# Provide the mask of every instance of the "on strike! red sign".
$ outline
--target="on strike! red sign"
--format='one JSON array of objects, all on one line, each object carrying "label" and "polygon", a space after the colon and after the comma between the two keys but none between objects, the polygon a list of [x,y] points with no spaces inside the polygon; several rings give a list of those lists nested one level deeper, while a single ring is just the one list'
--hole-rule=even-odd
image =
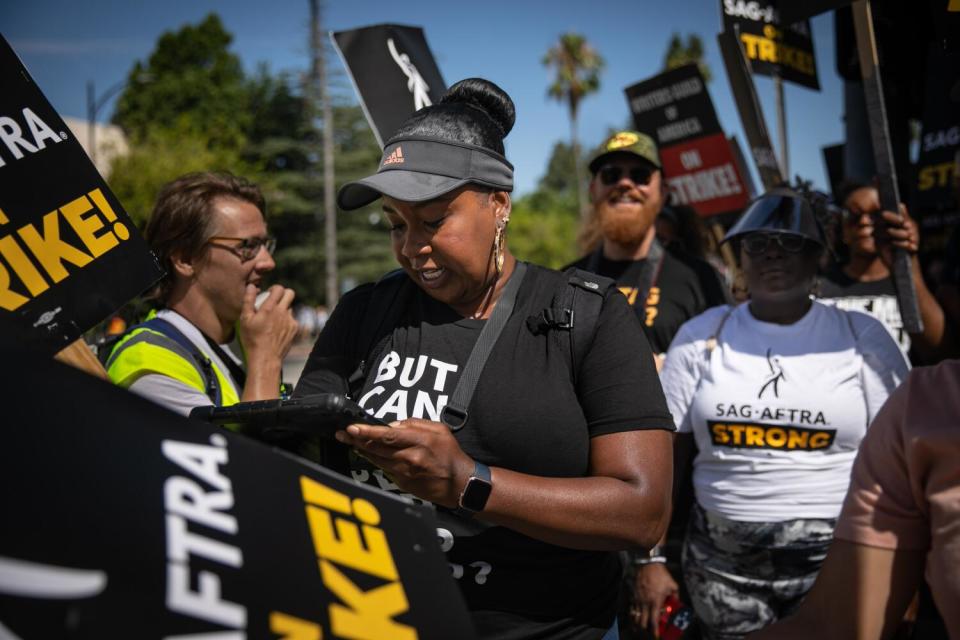
[{"label": "on strike! red sign", "polygon": [[672,194],[673,204],[692,206],[700,216],[708,216],[737,210],[745,207],[749,200],[749,195],[744,187],[746,183],[740,174],[728,141],[722,132],[713,135],[697,138],[661,149],[661,159],[666,180]]}]

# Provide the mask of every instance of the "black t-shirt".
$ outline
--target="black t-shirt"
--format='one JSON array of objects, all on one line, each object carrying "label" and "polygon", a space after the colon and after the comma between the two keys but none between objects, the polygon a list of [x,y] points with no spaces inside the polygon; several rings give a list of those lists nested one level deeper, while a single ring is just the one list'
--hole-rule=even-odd
[{"label": "black t-shirt", "polygon": [[[603,303],[593,343],[574,381],[569,362],[569,352],[553,333],[533,335],[525,320],[547,308],[565,278],[559,273],[530,265],[518,294],[516,306],[488,360],[470,405],[468,423],[454,435],[469,456],[488,465],[544,477],[582,477],[589,474],[590,437],[630,430],[671,428],[672,423],[648,346],[622,296],[609,295]],[[488,525],[478,518],[466,521],[442,509],[437,511],[441,544],[482,638],[600,638],[613,622],[620,575],[618,554],[567,549],[530,538],[507,528]],[[418,289],[403,319],[392,333],[363,385],[358,401],[386,421],[416,416],[435,420],[451,395],[485,321],[465,319]],[[296,394],[343,390],[335,374],[317,368],[349,355],[373,288],[365,286],[344,297],[319,338],[299,384]],[[355,479],[395,493],[398,489],[378,470],[353,456],[350,469]]]},{"label": "black t-shirt", "polygon": [[[677,331],[683,323],[711,307],[728,303],[730,298],[716,271],[707,262],[666,247],[655,281],[651,285],[645,302],[642,298],[640,278],[647,260],[611,260],[600,254],[597,273],[615,280],[643,325],[645,333],[655,353],[665,353]],[[592,259],[589,254],[571,265],[586,270]]]},{"label": "black t-shirt", "polygon": [[909,334],[904,330],[897,300],[895,286],[891,277],[869,282],[861,282],[847,275],[840,265],[833,265],[831,269],[821,277],[819,285],[819,297],[832,303],[843,309],[861,311],[866,313],[881,321],[905,354],[909,353],[911,343]]}]

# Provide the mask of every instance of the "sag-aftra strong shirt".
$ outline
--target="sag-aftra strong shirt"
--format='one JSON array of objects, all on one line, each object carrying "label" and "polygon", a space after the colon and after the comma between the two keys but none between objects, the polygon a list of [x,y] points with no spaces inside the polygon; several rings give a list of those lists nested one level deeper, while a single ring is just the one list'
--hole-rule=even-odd
[{"label": "sag-aftra strong shirt", "polygon": [[751,316],[748,303],[738,306],[728,316],[712,350],[706,345],[731,307],[713,308],[682,326],[669,350],[661,376],[670,409],[680,433],[693,433],[697,447],[693,478],[697,502],[705,509],[737,521],[773,522],[801,518],[836,518],[848,486],[851,466],[867,427],[894,388],[905,378],[910,366],[884,326],[870,316],[813,302],[809,311],[795,324],[784,325],[762,322]]}]

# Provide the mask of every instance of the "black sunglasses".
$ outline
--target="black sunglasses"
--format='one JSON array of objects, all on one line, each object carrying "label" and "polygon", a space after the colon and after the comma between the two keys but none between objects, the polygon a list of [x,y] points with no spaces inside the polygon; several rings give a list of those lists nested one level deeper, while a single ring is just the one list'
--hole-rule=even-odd
[{"label": "black sunglasses", "polygon": [[[602,183],[606,186],[610,186],[619,182],[623,177],[625,170],[623,167],[615,165],[605,165],[599,169],[598,174]],[[628,170],[627,173],[631,181],[638,186],[644,186],[650,183],[654,170],[648,167],[642,166],[635,166]]]},{"label": "black sunglasses", "polygon": [[772,241],[774,241],[785,251],[791,253],[798,253],[804,249],[807,240],[802,236],[791,234],[759,233],[753,233],[746,236],[742,239],[742,245],[745,251],[751,255],[760,255],[766,252]]},{"label": "black sunglasses", "polygon": [[872,211],[853,211],[845,207],[841,208],[840,207],[841,219],[844,223],[859,222],[863,215],[867,215],[873,218],[877,218],[881,213],[879,209]]}]

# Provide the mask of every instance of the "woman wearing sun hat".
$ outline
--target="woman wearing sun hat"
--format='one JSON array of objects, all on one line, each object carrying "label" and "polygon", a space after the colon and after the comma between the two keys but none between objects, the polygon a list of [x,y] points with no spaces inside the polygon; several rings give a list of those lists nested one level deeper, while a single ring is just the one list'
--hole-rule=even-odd
[{"label": "woman wearing sun hat", "polygon": [[[706,638],[740,638],[792,612],[812,585],[827,550],[849,482],[851,466],[866,429],[890,393],[905,377],[910,366],[884,326],[870,316],[821,304],[811,297],[820,256],[826,247],[823,232],[807,200],[791,190],[775,189],[754,201],[724,238],[736,246],[751,299],[739,306],[714,308],[682,325],[668,352],[661,378],[677,428],[677,477],[692,471],[696,501],[688,524],[682,557],[684,580]],[[660,571],[656,565],[647,565],[646,571]]]}]

